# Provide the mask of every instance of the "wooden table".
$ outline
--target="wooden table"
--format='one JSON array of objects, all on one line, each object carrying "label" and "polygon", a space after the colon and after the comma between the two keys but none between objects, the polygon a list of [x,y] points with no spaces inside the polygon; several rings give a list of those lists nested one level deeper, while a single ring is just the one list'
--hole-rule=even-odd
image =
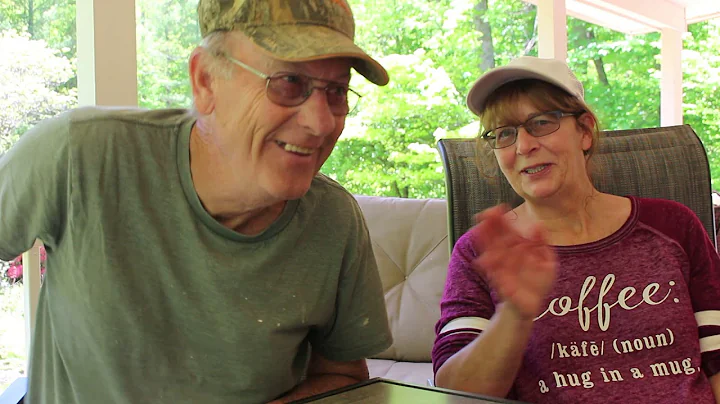
[{"label": "wooden table", "polygon": [[380,378],[375,378],[366,381],[293,402],[293,404],[309,403],[322,404],[349,404],[353,403],[376,404],[469,404],[492,403],[519,403],[519,402],[439,388],[416,385]]}]

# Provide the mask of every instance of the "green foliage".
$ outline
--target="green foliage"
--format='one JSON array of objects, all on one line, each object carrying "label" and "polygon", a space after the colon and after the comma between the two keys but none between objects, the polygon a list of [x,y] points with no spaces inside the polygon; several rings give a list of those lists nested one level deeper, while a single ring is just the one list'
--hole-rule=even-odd
[{"label": "green foliage", "polygon": [[66,89],[65,85],[74,75],[70,61],[53,50],[48,48],[44,41],[31,40],[26,36],[19,35],[12,31],[0,33],[0,67],[0,88],[2,92],[0,99],[0,153],[6,151],[17,139],[25,131],[32,125],[41,120],[55,115],[75,105],[77,101],[75,89]]},{"label": "green foliage", "polygon": [[379,59],[389,72],[392,82],[385,88],[376,88],[359,79],[352,82],[365,95],[356,115],[348,119],[348,126],[322,171],[336,179],[353,193],[402,197],[445,197],[445,191],[442,165],[435,147],[438,140],[445,137],[476,136],[477,130],[474,117],[465,107],[465,95],[479,74],[483,56],[481,46],[482,34],[476,29],[477,19],[491,23],[495,53],[485,57],[504,63],[522,54],[536,54],[534,28],[535,8],[519,0],[507,1],[490,1],[485,12],[476,0],[437,1],[423,0],[359,0],[352,3],[357,22],[357,32],[359,45]]},{"label": "green foliage", "polygon": [[152,0],[138,0],[136,4],[137,14],[138,72],[139,106],[148,108],[191,107],[191,93],[188,72],[188,57],[200,40],[199,28],[197,22],[196,1]]},{"label": "green foliage", "polygon": [[12,30],[26,34],[32,39],[45,41],[49,48],[59,51],[61,55],[72,60],[76,55],[75,0],[3,0],[0,4],[0,31]]},{"label": "green foliage", "polygon": [[393,78],[388,92],[377,88],[361,80],[353,80],[353,84],[365,95],[359,105],[357,114],[349,118],[344,134],[323,170],[356,193],[406,197],[444,197],[444,182],[439,159],[434,147],[438,137],[445,135],[446,128],[456,128],[467,123],[469,118],[461,98],[445,70],[419,55],[395,55],[383,58],[382,62]]},{"label": "green foliage", "polygon": [[[585,87],[587,103],[595,109],[604,129],[624,129],[659,126],[660,92],[660,76],[659,55],[660,37],[659,33],[631,36],[623,34],[570,17],[568,41],[570,45],[568,55],[569,64]],[[607,77],[604,81],[603,74]]]},{"label": "green foliage", "polygon": [[708,154],[714,188],[720,187],[720,98],[716,95],[720,94],[720,56],[717,51],[720,47],[720,18],[711,21],[693,24],[689,26],[689,32],[684,41],[685,50],[683,54],[684,86],[684,110],[685,122],[693,127],[703,141]]},{"label": "green foliage", "polygon": [[[357,79],[352,82],[366,93],[359,113],[348,120],[348,126],[323,170],[356,193],[405,197],[444,197],[443,174],[435,149],[436,140],[443,137],[472,136],[477,132],[477,123],[464,106],[464,97],[475,79],[482,73],[481,61],[502,65],[521,55],[537,55],[536,7],[519,0],[488,0],[486,10],[481,0],[434,1],[428,0],[358,0],[353,2],[358,28],[358,42],[386,66],[390,72],[391,82],[387,88],[374,88]],[[568,61],[586,88],[586,101],[594,108],[604,129],[622,129],[660,126],[660,34],[627,35],[572,18],[568,18]],[[720,181],[720,146],[718,127],[720,111],[716,97],[720,65],[715,55],[720,43],[720,23],[716,21],[691,25],[685,46],[685,119],[700,135],[709,153],[713,181]],[[492,55],[482,46],[483,36],[479,22],[489,23]]]}]

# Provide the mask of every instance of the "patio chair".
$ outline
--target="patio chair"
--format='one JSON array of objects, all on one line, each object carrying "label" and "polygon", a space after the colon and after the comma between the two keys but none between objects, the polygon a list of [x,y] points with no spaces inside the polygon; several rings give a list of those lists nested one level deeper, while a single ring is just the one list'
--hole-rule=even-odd
[{"label": "patio chair", "polygon": [[[689,125],[667,127],[610,131],[603,132],[598,148],[592,159],[594,167],[592,174],[594,184],[600,191],[614,194],[670,199],[684,204],[693,210],[701,220],[712,241],[716,245],[715,223],[711,195],[712,191],[707,155],[699,138]],[[516,207],[522,201],[500,173],[498,177],[489,177],[480,173],[475,163],[475,139],[441,139],[438,146],[445,171],[447,192],[450,247],[474,224],[473,215],[502,201]]]}]

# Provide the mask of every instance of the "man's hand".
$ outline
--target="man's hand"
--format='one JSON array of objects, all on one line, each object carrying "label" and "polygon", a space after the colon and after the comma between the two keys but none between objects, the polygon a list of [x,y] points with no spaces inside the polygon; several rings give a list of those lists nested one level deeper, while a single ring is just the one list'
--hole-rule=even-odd
[{"label": "man's hand", "polygon": [[287,395],[270,403],[274,404],[288,403],[292,401],[318,394],[369,379],[369,373],[365,360],[360,360],[344,362],[328,360],[316,352],[313,352],[308,367],[307,378]]},{"label": "man's hand", "polygon": [[477,224],[472,230],[474,238],[475,248],[479,255],[472,263],[473,269],[487,277],[492,287],[497,290],[504,302],[510,304],[520,317],[531,319],[540,314],[546,297],[552,287],[556,274],[557,259],[553,250],[546,242],[543,229],[538,225],[533,225],[527,238],[520,234],[509,222],[505,216],[508,210],[506,206],[497,206],[476,215]]},{"label": "man's hand", "polygon": [[709,378],[710,382],[714,395],[716,403],[720,404],[720,373],[717,373]]}]

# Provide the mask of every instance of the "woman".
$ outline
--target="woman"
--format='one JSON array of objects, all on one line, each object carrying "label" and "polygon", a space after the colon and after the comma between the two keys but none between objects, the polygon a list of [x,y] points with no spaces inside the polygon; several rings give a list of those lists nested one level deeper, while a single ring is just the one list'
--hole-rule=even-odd
[{"label": "woman", "polygon": [[481,118],[483,128],[478,151],[482,171],[495,164],[524,202],[514,209],[498,206],[478,214],[478,224],[457,241],[451,259],[432,356],[437,386],[537,403],[620,402],[714,403],[720,395],[720,259],[698,218],[686,206],[665,200],[615,196],[597,191],[590,180],[589,163],[599,136],[597,118],[584,101],[582,85],[562,61],[523,57],[481,76],[468,95],[468,107]]}]

